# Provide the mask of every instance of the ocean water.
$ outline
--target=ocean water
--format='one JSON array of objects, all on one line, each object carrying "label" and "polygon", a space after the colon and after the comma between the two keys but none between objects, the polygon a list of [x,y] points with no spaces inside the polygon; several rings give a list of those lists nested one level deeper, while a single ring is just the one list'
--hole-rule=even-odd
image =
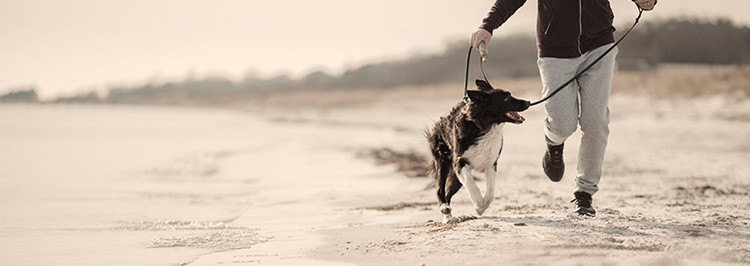
[{"label": "ocean water", "polygon": [[249,154],[289,137],[278,131],[269,130],[267,123],[248,115],[236,112],[177,108],[91,106],[39,106],[11,105],[0,107],[0,263],[4,265],[173,265],[207,252],[249,247],[267,240],[254,227],[230,225],[231,221],[241,216],[258,188],[254,186],[262,176],[246,170],[252,163],[231,163],[238,155]]},{"label": "ocean water", "polygon": [[236,256],[252,258],[252,262],[332,265],[328,262],[310,261],[303,252],[321,244],[320,230],[360,225],[371,219],[351,202],[362,203],[370,199],[383,200],[382,194],[421,190],[425,182],[405,179],[388,167],[377,166],[359,154],[373,147],[421,145],[421,128],[409,129],[373,117],[393,117],[394,113],[374,113],[370,110],[352,110],[336,115],[306,111],[282,115],[210,109],[117,106],[33,105],[2,105],[0,109],[0,265],[174,265],[178,264],[209,265],[234,262]]}]

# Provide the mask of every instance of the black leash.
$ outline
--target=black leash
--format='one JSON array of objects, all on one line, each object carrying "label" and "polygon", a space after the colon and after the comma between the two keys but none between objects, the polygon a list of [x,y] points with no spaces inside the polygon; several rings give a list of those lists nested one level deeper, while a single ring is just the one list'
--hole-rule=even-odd
[{"label": "black leash", "polygon": [[[635,27],[638,23],[644,10],[636,4],[639,11],[638,15],[635,20],[633,24],[625,33],[622,37],[621,37],[601,55],[572,78],[557,88],[551,93],[545,97],[538,101],[531,103],[530,106],[533,106],[541,103],[547,100],[556,94],[578,78],[602,59],[614,49]],[[463,100],[466,104],[468,101],[468,85],[469,67],[471,55],[472,46],[469,47],[467,58]],[[482,61],[480,59],[480,67],[484,80],[489,84],[483,69]]]},{"label": "black leash", "polygon": [[[470,63],[472,48],[474,47],[470,46],[469,46],[466,65],[465,79],[463,99],[464,103],[468,103],[469,98],[468,97],[468,82]],[[480,69],[485,82],[491,86],[491,85],[488,80],[483,69],[483,60],[480,59]]]}]

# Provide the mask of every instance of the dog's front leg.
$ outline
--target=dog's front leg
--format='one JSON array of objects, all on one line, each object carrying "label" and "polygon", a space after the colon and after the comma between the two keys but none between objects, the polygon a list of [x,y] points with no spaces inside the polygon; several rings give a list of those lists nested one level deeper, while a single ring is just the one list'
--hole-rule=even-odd
[{"label": "dog's front leg", "polygon": [[[479,215],[485,210],[484,204],[484,200],[478,187],[476,182],[473,177],[471,173],[471,169],[469,165],[465,164],[464,166],[460,168],[458,175],[462,184],[466,187],[470,195],[472,201]],[[480,212],[479,210],[483,210]]]},{"label": "dog's front leg", "polygon": [[485,210],[489,207],[494,198],[494,194],[496,177],[496,169],[494,165],[485,171],[486,175],[486,186],[487,186],[483,201],[483,208],[477,208],[477,214],[482,215]]}]

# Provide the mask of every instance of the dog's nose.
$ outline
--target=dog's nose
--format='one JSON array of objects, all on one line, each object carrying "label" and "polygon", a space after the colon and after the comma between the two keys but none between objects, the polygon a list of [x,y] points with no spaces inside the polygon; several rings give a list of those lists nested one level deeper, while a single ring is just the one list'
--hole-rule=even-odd
[{"label": "dog's nose", "polygon": [[530,101],[524,101],[524,105],[523,105],[524,107],[523,108],[524,110],[529,108],[530,106]]}]

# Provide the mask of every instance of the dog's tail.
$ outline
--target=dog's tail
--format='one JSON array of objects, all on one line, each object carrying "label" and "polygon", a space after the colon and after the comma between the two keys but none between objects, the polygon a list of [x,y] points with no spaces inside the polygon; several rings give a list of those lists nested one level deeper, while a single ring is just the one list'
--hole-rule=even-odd
[{"label": "dog's tail", "polygon": [[427,126],[426,125],[423,129],[424,134],[425,138],[429,141],[431,138],[433,134],[433,129],[432,129]]},{"label": "dog's tail", "polygon": [[430,177],[430,181],[426,187],[425,186],[424,190],[430,190],[434,189],[438,187],[438,180],[437,175],[436,162],[434,159],[430,159],[428,163],[428,176]]},{"label": "dog's tail", "polygon": [[435,135],[433,130],[425,126],[424,131],[425,137],[428,141],[428,147],[430,150],[430,157],[428,161],[428,175],[430,178],[430,183],[423,190],[430,190],[438,187],[438,168],[436,158],[436,151],[440,152],[439,151],[438,143],[439,141]]}]

